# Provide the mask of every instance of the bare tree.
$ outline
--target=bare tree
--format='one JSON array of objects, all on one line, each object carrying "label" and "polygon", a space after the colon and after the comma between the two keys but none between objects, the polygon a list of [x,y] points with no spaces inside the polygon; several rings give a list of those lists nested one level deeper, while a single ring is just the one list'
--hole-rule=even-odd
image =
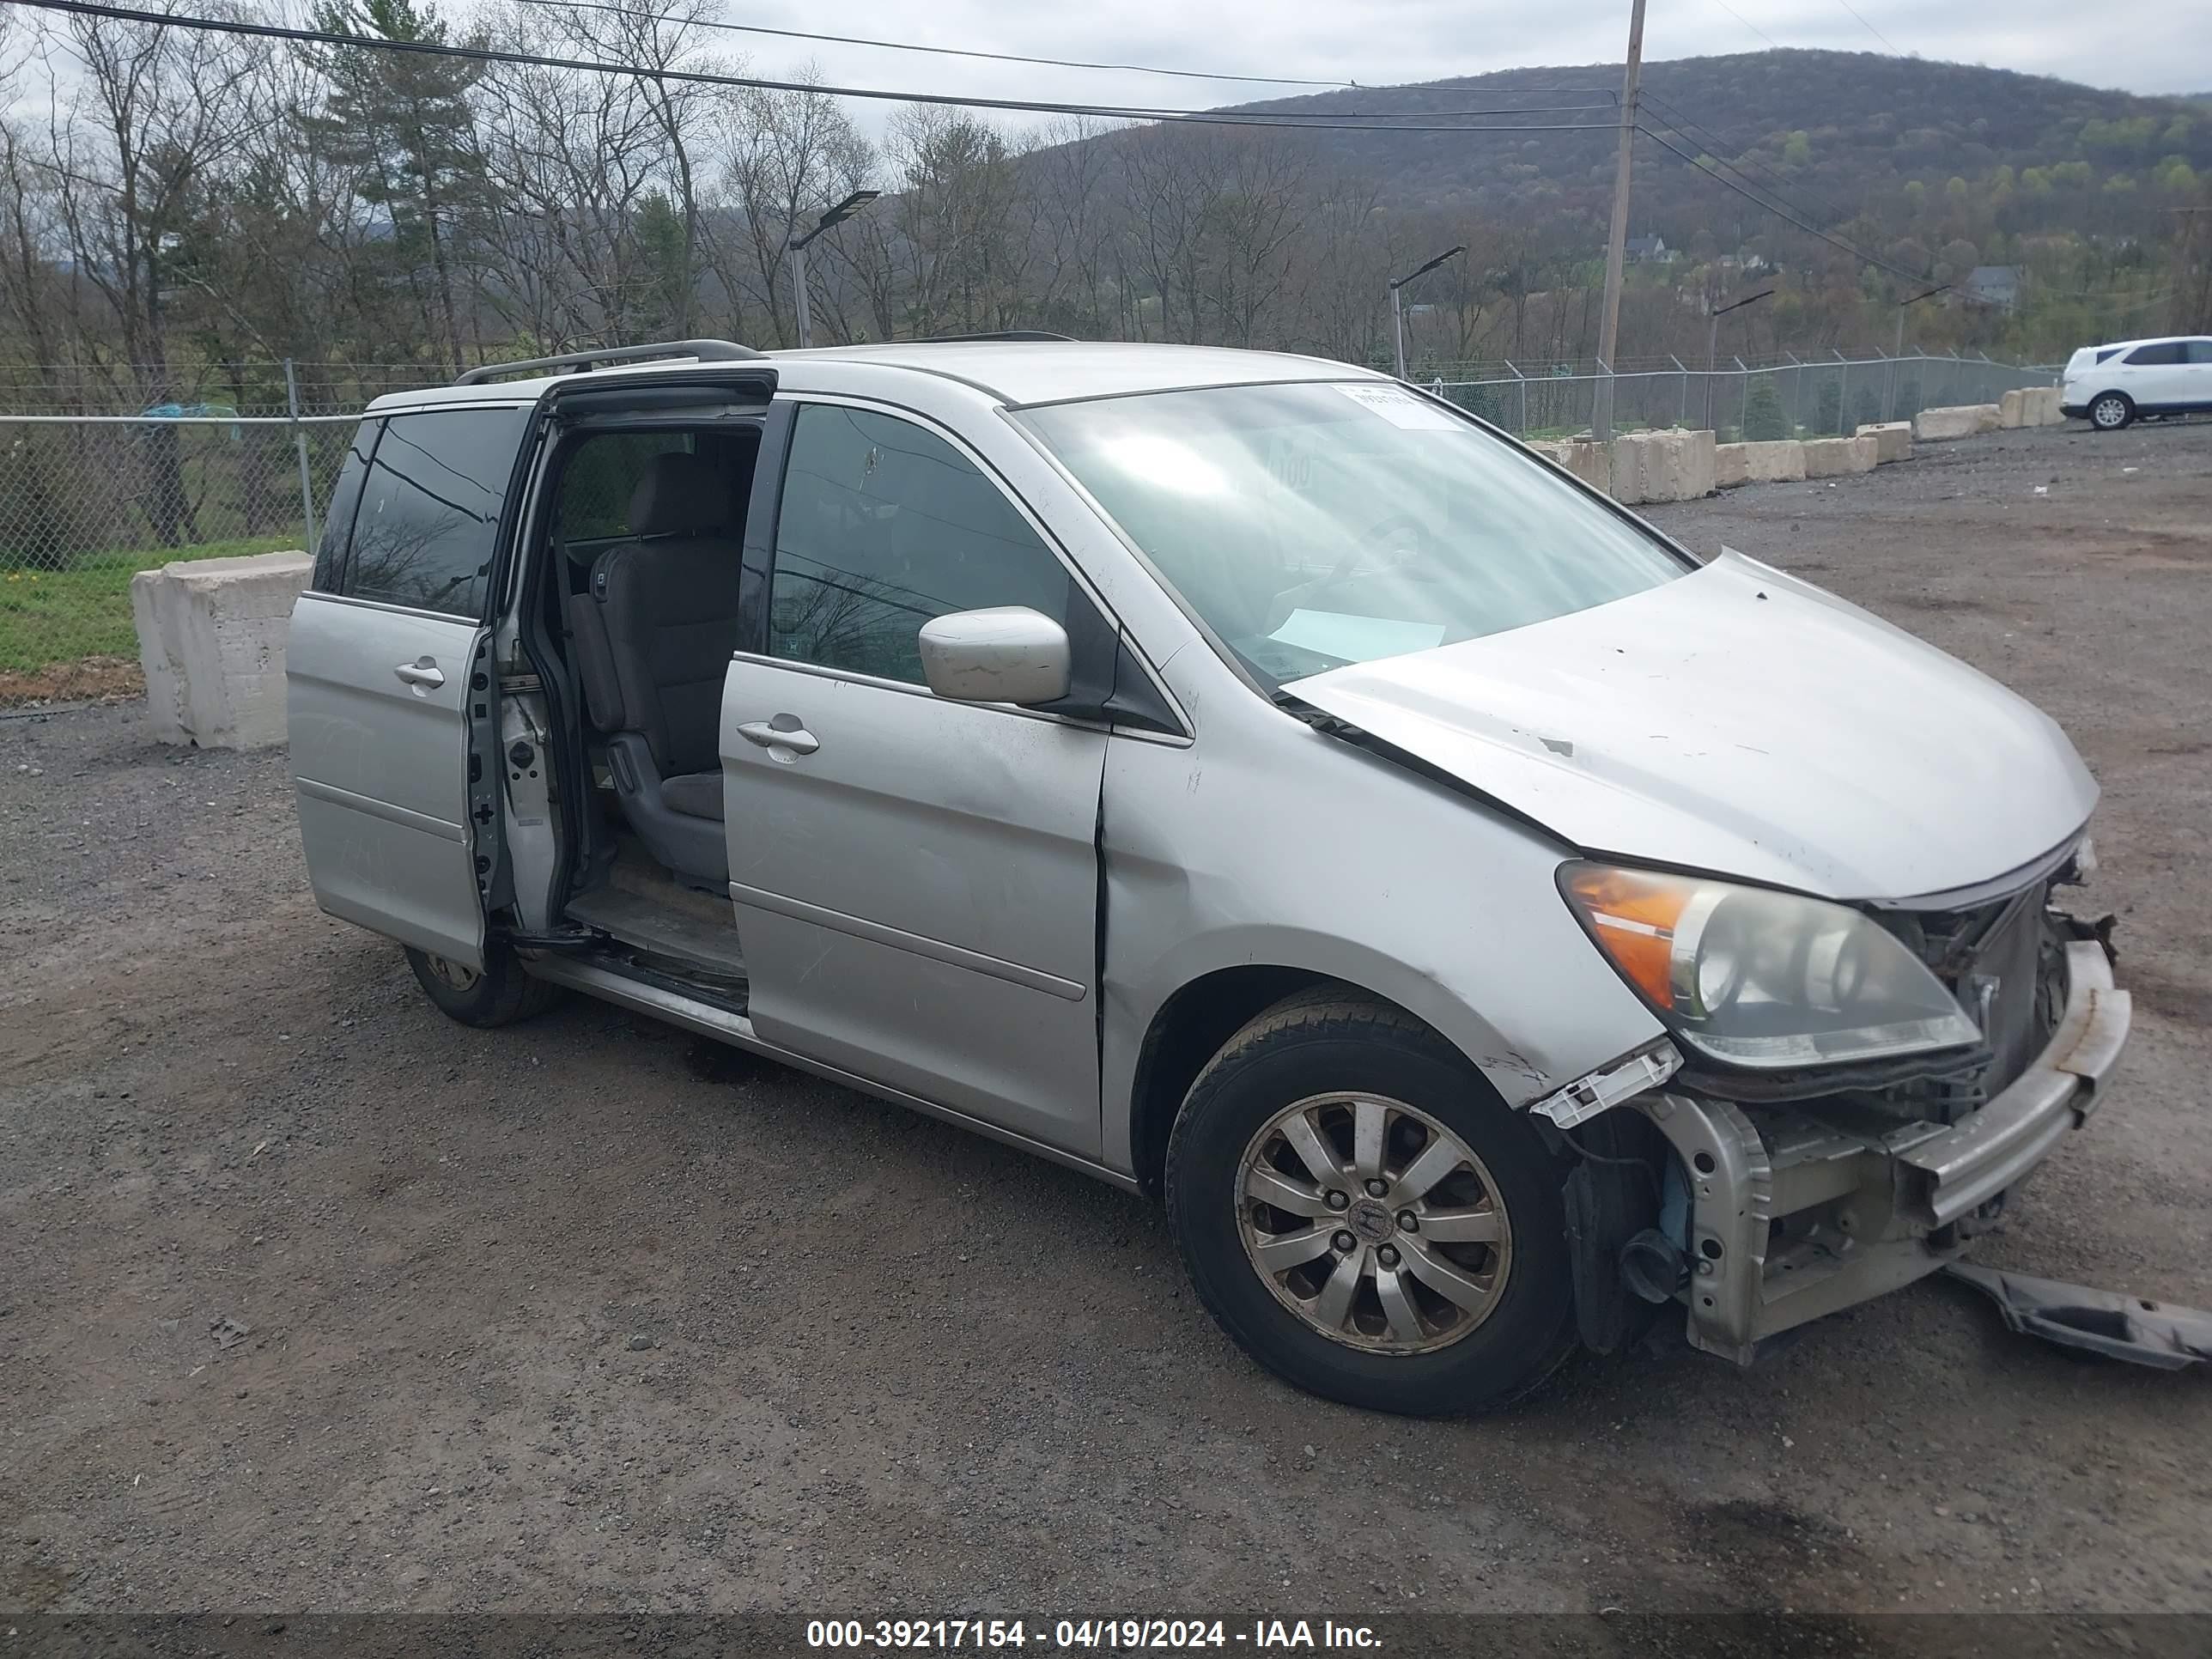
[{"label": "bare tree", "polygon": [[[168,402],[179,391],[170,363],[170,266],[198,193],[207,185],[257,118],[248,90],[264,48],[250,39],[72,15],[44,36],[52,100],[46,141],[38,165],[46,176],[72,271],[72,305],[89,293],[113,324],[122,360],[114,370],[148,403]],[[149,433],[149,515],[162,544],[175,545],[194,529],[174,431],[157,428]]]},{"label": "bare tree", "polygon": [[[786,273],[792,235],[810,228],[823,210],[863,184],[874,168],[874,153],[834,100],[817,92],[746,90],[722,108],[722,141],[730,154],[724,180],[730,194],[731,234],[713,249],[713,264],[735,311],[750,305],[762,312],[778,345],[795,342],[795,310],[790,307]],[[823,274],[830,262],[817,260],[814,270]]]}]

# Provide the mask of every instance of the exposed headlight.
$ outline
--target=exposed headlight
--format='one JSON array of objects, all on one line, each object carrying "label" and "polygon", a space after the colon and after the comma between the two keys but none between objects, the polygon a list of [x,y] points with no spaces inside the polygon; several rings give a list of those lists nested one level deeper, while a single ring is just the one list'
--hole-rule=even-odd
[{"label": "exposed headlight", "polygon": [[1982,1035],[1931,972],[1899,942],[1857,910],[1824,901],[1705,878],[1572,861],[1559,869],[1561,890],[1613,965],[1680,1037],[1715,1060],[1741,1067],[1782,1069],[1906,1055],[1976,1043]]}]

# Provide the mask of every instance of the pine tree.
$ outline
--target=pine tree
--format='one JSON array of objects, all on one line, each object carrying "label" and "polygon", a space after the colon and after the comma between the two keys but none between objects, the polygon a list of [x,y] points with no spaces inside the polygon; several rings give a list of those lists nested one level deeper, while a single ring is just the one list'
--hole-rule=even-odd
[{"label": "pine tree", "polygon": [[1791,436],[1771,374],[1764,374],[1755,378],[1748,392],[1745,406],[1743,438],[1747,441],[1775,441]]},{"label": "pine tree", "polygon": [[[426,331],[457,368],[464,360],[455,286],[466,223],[486,203],[484,172],[468,94],[484,71],[481,63],[427,55],[332,47],[322,50],[315,62],[332,88],[325,112],[302,118],[322,137],[334,161],[362,169],[361,197],[390,217],[392,259],[418,294]],[[449,44],[446,23],[414,0],[325,0],[314,15],[319,29],[359,38]]]}]

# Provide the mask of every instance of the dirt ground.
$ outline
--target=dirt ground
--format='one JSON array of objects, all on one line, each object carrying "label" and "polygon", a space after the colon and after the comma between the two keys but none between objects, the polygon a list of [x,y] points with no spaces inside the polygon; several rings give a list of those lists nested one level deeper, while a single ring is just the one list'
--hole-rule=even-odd
[{"label": "dirt ground", "polygon": [[[1139,1201],[957,1131],[580,1000],[530,1025],[486,1034],[448,1024],[421,997],[395,948],[320,916],[307,896],[282,756],[169,752],[121,705],[0,723],[0,1589],[3,1609],[778,1609],[827,1613],[1310,1610],[2212,1609],[2212,1378],[2076,1362],[2002,1330],[1992,1310],[1959,1287],[1927,1283],[1826,1322],[1747,1373],[1684,1351],[1609,1365],[1516,1416],[1437,1425],[1363,1414],[1293,1394],[1242,1358],[1194,1303],[1161,1219]],[[2204,1115],[2212,1024],[2212,424],[2002,434],[1836,483],[1753,487],[1653,515],[1705,552],[1724,542],[1832,587],[1996,674],[2063,721],[2104,785],[2093,905],[2117,911],[2136,1038],[2110,1103],[2035,1181],[1980,1260],[2212,1306],[2212,1140]]]}]

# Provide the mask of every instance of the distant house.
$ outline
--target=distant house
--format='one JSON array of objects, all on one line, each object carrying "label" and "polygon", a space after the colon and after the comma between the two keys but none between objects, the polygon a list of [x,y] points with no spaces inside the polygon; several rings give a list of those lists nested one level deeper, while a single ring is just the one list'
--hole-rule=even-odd
[{"label": "distant house", "polygon": [[1660,236],[1655,235],[1629,238],[1626,245],[1627,258],[1632,263],[1673,264],[1678,257],[1676,251],[1669,248]]},{"label": "distant house", "polygon": [[1966,302],[1990,306],[2008,313],[2015,309],[2020,298],[2021,273],[2017,266],[1975,266],[1960,287]]}]

